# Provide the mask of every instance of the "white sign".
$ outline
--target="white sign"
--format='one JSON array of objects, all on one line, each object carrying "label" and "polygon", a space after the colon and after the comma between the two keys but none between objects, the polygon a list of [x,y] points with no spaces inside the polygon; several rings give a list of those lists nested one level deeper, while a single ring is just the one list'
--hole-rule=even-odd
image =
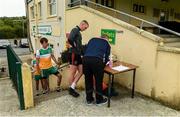
[{"label": "white sign", "polygon": [[[52,33],[52,27],[49,25],[40,25],[42,26],[38,26],[38,33],[40,34],[47,35],[51,35]],[[33,31],[35,34],[35,31],[36,27],[34,25],[33,27]]]}]

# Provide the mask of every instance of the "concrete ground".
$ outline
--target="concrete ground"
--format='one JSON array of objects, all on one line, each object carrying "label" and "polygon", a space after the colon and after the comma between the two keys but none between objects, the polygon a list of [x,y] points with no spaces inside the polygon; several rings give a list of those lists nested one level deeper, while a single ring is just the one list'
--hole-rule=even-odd
[{"label": "concrete ground", "polygon": [[[0,49],[0,78],[7,77],[8,77],[8,66],[7,63],[8,65],[7,60],[6,49]],[[28,60],[32,58],[31,57],[30,53],[29,48],[13,48],[16,53],[21,59],[22,61],[29,62]],[[5,72],[1,72],[1,69],[2,67],[5,68]]]},{"label": "concrete ground", "polygon": [[122,88],[119,88],[120,95],[118,97],[112,98],[111,108],[107,108],[107,106],[106,105],[99,107],[95,105],[89,106],[88,107],[85,103],[85,96],[84,91],[80,91],[81,96],[77,99],[70,96],[67,91],[63,91],[59,93],[53,92],[49,94],[43,95],[40,96],[35,98],[36,106],[33,108],[23,111],[19,110],[19,102],[15,91],[12,87],[11,81],[8,79],[2,80],[4,79],[0,79],[0,116],[8,116],[12,115],[15,116],[26,115],[37,116],[35,115],[41,116],[39,115],[48,116],[81,116],[87,116],[85,115],[91,116],[96,115],[107,116],[130,115],[128,116],[133,115],[140,116],[138,115],[151,116],[155,115],[162,116],[160,115],[167,116],[179,116],[180,112],[167,107],[162,105],[161,104],[150,99],[146,98],[136,95],[134,99],[130,99],[130,92]]},{"label": "concrete ground", "polygon": [[[30,54],[29,48],[13,48],[13,49],[16,53],[16,54],[20,56],[21,55],[25,55]],[[6,49],[0,49],[0,57],[6,57]]]}]

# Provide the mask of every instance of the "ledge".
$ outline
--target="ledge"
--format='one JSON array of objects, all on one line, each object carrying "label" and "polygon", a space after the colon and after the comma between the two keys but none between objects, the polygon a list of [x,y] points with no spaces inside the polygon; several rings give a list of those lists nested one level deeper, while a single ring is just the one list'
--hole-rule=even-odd
[{"label": "ledge", "polygon": [[164,39],[151,33],[141,29],[137,28],[137,27],[127,23],[111,16],[101,12],[93,9],[89,7],[83,6],[78,6],[74,7],[66,9],[67,10],[72,10],[77,8],[81,8],[87,10],[87,11],[95,14],[106,19],[115,23],[129,30],[139,34],[142,36],[152,40],[153,41],[158,42],[162,42]]},{"label": "ledge", "polygon": [[163,46],[158,46],[157,51],[161,51],[173,53],[178,54],[180,54],[180,48],[173,47]]}]

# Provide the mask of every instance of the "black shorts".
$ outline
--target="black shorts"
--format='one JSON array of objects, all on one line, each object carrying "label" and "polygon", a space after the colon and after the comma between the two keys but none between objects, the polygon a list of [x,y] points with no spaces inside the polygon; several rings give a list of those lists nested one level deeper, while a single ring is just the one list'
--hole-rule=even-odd
[{"label": "black shorts", "polygon": [[81,55],[73,53],[69,53],[69,56],[68,57],[70,65],[74,65],[77,66],[82,64],[82,60]]}]

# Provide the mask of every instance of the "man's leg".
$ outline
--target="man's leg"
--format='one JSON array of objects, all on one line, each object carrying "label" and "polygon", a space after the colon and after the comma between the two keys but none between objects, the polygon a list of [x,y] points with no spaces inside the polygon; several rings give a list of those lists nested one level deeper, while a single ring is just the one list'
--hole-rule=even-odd
[{"label": "man's leg", "polygon": [[83,64],[83,72],[85,76],[85,83],[86,95],[86,99],[87,103],[90,102],[92,102],[94,100],[93,95],[93,76],[92,71],[88,63],[88,60],[86,59],[84,59]]},{"label": "man's leg", "polygon": [[77,68],[78,72],[77,74],[76,74],[74,79],[73,82],[76,87],[77,83],[83,74],[83,72],[82,63],[80,66],[79,64]]},{"label": "man's leg", "polygon": [[102,86],[104,74],[104,66],[102,61],[98,60],[96,60],[94,64],[93,71],[95,77],[96,83],[95,81],[96,89],[96,103],[98,104],[102,102],[103,100],[103,95]]},{"label": "man's leg", "polygon": [[69,85],[71,86],[75,78],[75,77],[77,70],[77,66],[73,65],[70,65],[69,72]]},{"label": "man's leg", "polygon": [[75,53],[69,53],[68,59],[69,59],[70,66],[69,71],[69,79],[68,77],[69,81],[69,85],[71,86],[75,78],[75,77],[77,70],[77,66],[75,64],[76,59],[75,61],[76,58]]},{"label": "man's leg", "polygon": [[82,61],[82,59],[80,55],[75,55],[75,59],[77,67],[77,70],[78,72],[75,76],[72,84],[74,87],[73,86],[74,90],[77,83],[83,74]]}]

